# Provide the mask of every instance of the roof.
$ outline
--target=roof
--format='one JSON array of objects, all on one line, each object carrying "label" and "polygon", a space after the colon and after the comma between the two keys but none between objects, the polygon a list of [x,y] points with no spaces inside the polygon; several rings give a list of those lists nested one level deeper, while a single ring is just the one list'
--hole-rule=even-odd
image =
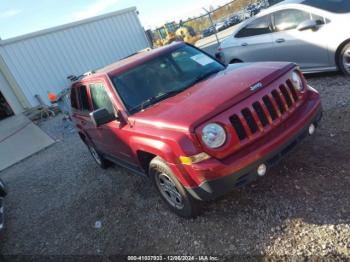
[{"label": "roof", "polygon": [[82,25],[105,19],[111,17],[131,12],[136,12],[136,7],[130,7],[125,9],[124,9],[97,16],[70,23],[50,28],[23,35],[3,40],[0,39],[0,46],[3,45],[9,44],[27,39],[52,33],[55,32],[64,30]]},{"label": "roof", "polygon": [[139,52],[133,55],[102,68],[95,71],[97,73],[95,74],[101,73],[103,74],[114,75],[118,74],[138,65],[140,65],[156,57],[169,52],[178,48],[182,46],[187,45],[183,42],[174,42],[172,44],[158,48],[154,49],[147,49]]}]

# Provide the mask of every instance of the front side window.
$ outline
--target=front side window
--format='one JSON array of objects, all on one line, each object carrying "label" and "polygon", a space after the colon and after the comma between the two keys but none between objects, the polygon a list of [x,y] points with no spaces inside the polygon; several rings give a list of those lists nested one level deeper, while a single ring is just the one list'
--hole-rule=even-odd
[{"label": "front side window", "polygon": [[104,108],[110,113],[113,114],[114,112],[112,103],[104,86],[102,83],[98,83],[94,84],[90,84],[90,90],[91,98],[93,106],[93,109],[96,110]]},{"label": "front side window", "polygon": [[266,15],[253,21],[245,27],[238,32],[235,37],[239,38],[244,37],[256,36],[259,35],[271,33],[271,17],[270,15]]},{"label": "front side window", "polygon": [[310,20],[311,18],[310,14],[306,12],[299,10],[292,9],[289,9],[280,11],[274,13],[274,21],[275,27],[277,31],[284,31],[293,29],[297,28],[299,24],[307,20]]},{"label": "front side window", "polygon": [[129,113],[134,113],[144,109],[160,101],[183,91],[187,88],[211,75],[224,69],[225,67],[215,60],[195,48],[188,46],[183,46],[164,55],[154,58],[119,75],[113,76],[111,78],[115,88],[122,100]]},{"label": "front side window", "polygon": [[348,0],[306,0],[302,3],[306,5],[307,5],[321,9],[331,12],[336,13],[349,13],[350,11],[350,1]]}]

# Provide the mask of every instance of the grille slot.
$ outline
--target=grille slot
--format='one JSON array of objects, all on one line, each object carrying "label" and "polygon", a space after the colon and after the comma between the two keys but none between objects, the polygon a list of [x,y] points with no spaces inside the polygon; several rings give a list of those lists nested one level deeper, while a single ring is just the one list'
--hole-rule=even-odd
[{"label": "grille slot", "polygon": [[285,86],[283,84],[282,86],[281,84],[280,89],[284,97],[288,107],[289,109],[292,106],[293,102]]},{"label": "grille slot", "polygon": [[253,105],[253,107],[258,116],[260,121],[264,128],[268,123],[268,120],[266,116],[262,107],[259,102],[255,102]]},{"label": "grille slot", "polygon": [[230,121],[237,134],[238,137],[241,141],[247,138],[251,139],[251,135],[258,133],[263,133],[265,127],[271,125],[276,125],[270,121],[282,118],[282,114],[293,110],[293,107],[300,98],[298,96],[298,92],[295,88],[290,79],[289,79],[278,87],[272,90],[272,91],[256,101],[253,101],[251,107],[250,105],[240,110],[240,113],[237,113],[230,117]]},{"label": "grille slot", "polygon": [[264,96],[263,99],[263,101],[267,108],[269,112],[272,119],[273,120],[275,120],[277,118],[277,114],[273,106],[273,105],[268,96]]},{"label": "grille slot", "polygon": [[239,138],[241,140],[245,139],[247,136],[247,135],[241,122],[238,116],[237,115],[233,115],[230,119],[230,121],[233,126],[234,127]]},{"label": "grille slot", "polygon": [[287,82],[286,82],[289,89],[290,90],[293,97],[296,102],[298,100],[298,96],[295,89],[293,84],[292,84],[291,80],[288,79]]},{"label": "grille slot", "polygon": [[254,134],[258,131],[258,128],[254,118],[251,112],[247,107],[246,109],[242,110],[242,113],[253,135]]},{"label": "grille slot", "polygon": [[285,107],[284,109],[283,103],[281,98],[276,90],[274,90],[273,92],[272,90],[272,95],[274,98],[281,113],[282,115],[285,111]]}]

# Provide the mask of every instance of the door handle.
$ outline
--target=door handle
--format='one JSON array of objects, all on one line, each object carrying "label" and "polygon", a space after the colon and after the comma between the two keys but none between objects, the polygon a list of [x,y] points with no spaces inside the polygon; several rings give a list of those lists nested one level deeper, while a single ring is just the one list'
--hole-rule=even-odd
[{"label": "door handle", "polygon": [[248,46],[248,43],[242,43],[241,46]]},{"label": "door handle", "polygon": [[281,43],[285,42],[285,39],[281,38],[274,41],[277,43]]}]

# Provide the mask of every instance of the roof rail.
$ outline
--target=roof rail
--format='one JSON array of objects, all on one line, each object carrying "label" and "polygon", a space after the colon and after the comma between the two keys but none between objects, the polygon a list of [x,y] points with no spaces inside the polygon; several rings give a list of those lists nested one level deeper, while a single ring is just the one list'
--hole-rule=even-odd
[{"label": "roof rail", "polygon": [[67,79],[71,81],[72,82],[74,82],[82,79],[83,78],[87,76],[93,75],[96,72],[92,70],[92,71],[85,72],[84,74],[78,76],[74,75],[71,75],[67,76]]}]

